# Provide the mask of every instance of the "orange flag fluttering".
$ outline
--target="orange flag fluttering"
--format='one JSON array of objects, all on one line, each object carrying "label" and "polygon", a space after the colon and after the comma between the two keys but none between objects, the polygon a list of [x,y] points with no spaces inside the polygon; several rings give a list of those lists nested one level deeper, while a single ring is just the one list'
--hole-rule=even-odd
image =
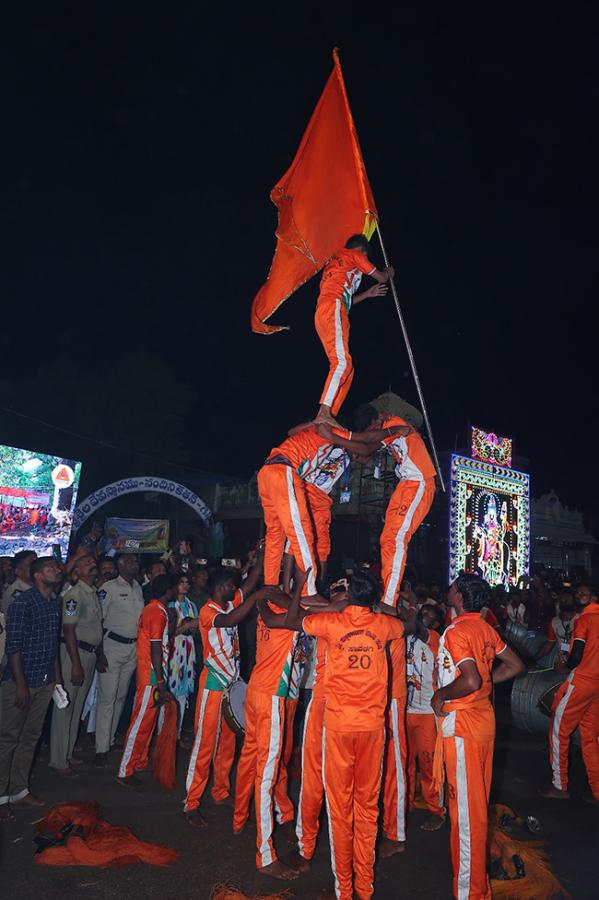
[{"label": "orange flag fluttering", "polygon": [[251,328],[255,333],[270,334],[286,327],[264,324],[291,294],[319,271],[352,234],[364,233],[370,238],[376,226],[377,212],[361,153],[359,142],[346,92],[338,55],[336,49],[333,53],[334,67],[307,127],[292,165],[271,191],[271,198],[278,210],[277,244],[269,276],[253,301],[251,313]]}]

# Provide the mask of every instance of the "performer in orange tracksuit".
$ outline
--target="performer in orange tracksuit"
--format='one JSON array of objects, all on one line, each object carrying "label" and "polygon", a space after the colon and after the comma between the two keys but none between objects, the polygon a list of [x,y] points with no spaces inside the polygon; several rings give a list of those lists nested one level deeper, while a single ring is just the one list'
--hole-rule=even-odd
[{"label": "performer in orange tracksuit", "polygon": [[199,681],[194,740],[187,773],[184,809],[190,824],[203,827],[206,823],[200,812],[199,805],[208,781],[212,762],[214,767],[212,798],[217,803],[223,803],[230,796],[230,774],[235,752],[235,735],[222,715],[222,704],[224,693],[239,676],[239,643],[237,626],[252,610],[261,592],[251,593],[262,567],[260,554],[246,582],[245,592],[249,595],[246,601],[241,590],[237,590],[231,569],[217,570],[210,578],[210,598],[199,611],[199,630],[202,642],[204,665]]},{"label": "performer in orange tracksuit", "polygon": [[[250,677],[245,705],[246,734],[237,769],[233,829],[236,834],[242,833],[248,818],[251,795],[254,791],[257,832],[257,850],[256,863],[258,870],[273,877],[288,880],[297,877],[297,873],[279,861],[272,840],[273,827],[273,796],[278,777],[285,736],[285,700],[287,696],[297,637],[294,632],[286,630],[272,630],[265,624],[262,614],[258,618],[256,641],[256,661]],[[282,594],[272,594],[282,603]],[[280,612],[281,608],[273,605],[274,612]]]},{"label": "performer in orange tracksuit", "polygon": [[[315,327],[329,361],[330,368],[320,400],[320,408],[316,421],[332,421],[332,417],[336,416],[348,393],[353,379],[354,372],[352,360],[349,350],[349,313],[351,308],[369,297],[381,296],[387,292],[386,284],[394,274],[392,267],[381,272],[367,259],[369,244],[365,235],[354,235],[347,242],[344,248],[334,255],[323,271],[315,317]],[[364,273],[372,277],[379,283],[360,294],[355,295]]]},{"label": "performer in orange tracksuit", "polygon": [[[435,469],[420,435],[413,429],[406,435],[389,434],[382,439],[382,445],[392,456],[396,464],[395,472],[399,480],[387,508],[384,527],[380,539],[384,604],[395,606],[403,578],[409,541],[427,514],[433,502],[435,490]],[[396,416],[382,416],[373,405],[365,405],[356,410],[356,426],[360,428],[377,429],[408,425],[404,420]]]},{"label": "performer in orange tracksuit", "polygon": [[[152,583],[153,598],[143,610],[139,621],[136,648],[137,661],[135,702],[119,768],[118,779],[123,785],[138,786],[141,782],[134,773],[147,767],[149,746],[156,726],[160,706],[169,699],[165,680],[168,672],[169,646],[167,605],[176,593],[176,586],[168,575],[160,575]],[[156,703],[154,695],[155,691],[159,692]]]},{"label": "performer in orange tracksuit", "polygon": [[[329,478],[332,471],[338,477],[342,472],[343,456],[329,458],[334,447],[343,447],[363,456],[372,452],[384,433],[380,430],[370,430],[366,433],[353,433],[324,425],[317,427],[302,427],[272,450],[258,474],[258,488],[263,509],[266,528],[266,541],[264,565],[264,578],[267,585],[279,584],[281,562],[287,538],[290,544],[289,551],[295,559],[298,570],[309,573],[304,588],[304,595],[316,595],[316,576],[317,572],[314,549],[315,538],[304,484],[314,472],[325,473]],[[399,427],[390,429],[393,434],[401,433]]]},{"label": "performer in orange tracksuit", "polygon": [[381,857],[386,858],[404,850],[406,837],[405,831],[407,798],[407,779],[406,775],[407,759],[406,714],[407,693],[406,676],[405,641],[394,641],[389,648],[389,702],[387,710],[386,738],[384,762],[383,803],[383,837],[379,849]]},{"label": "performer in orange tracksuit", "polygon": [[296,645],[289,683],[288,695],[285,701],[285,736],[278,776],[274,791],[274,803],[277,823],[283,827],[294,821],[294,808],[288,794],[288,767],[292,758],[294,738],[294,724],[299,698],[300,682],[302,678],[305,662],[305,652],[301,638]]},{"label": "performer in orange tracksuit", "polygon": [[495,729],[495,718],[492,703],[493,685],[513,677],[523,670],[523,663],[505,644],[494,629],[481,619],[480,612],[489,599],[489,587],[479,576],[467,574],[459,577],[449,588],[448,603],[455,607],[458,615],[442,636],[437,659],[437,676],[439,687],[433,696],[431,703],[434,713],[442,718],[435,751],[434,772],[436,787],[440,789],[444,780],[443,761],[445,765],[451,831],[450,843],[454,877],[453,886],[455,900],[491,900],[492,895],[486,867],[488,811]]},{"label": "performer in orange tracksuit", "polygon": [[352,900],[354,888],[360,900],[372,898],[379,797],[384,745],[384,725],[388,694],[386,646],[388,642],[403,644],[404,626],[397,618],[372,612],[372,605],[376,599],[376,582],[368,574],[352,575],[346,597],[347,607],[341,612],[322,612],[316,616],[299,609],[299,594],[278,627],[303,628],[306,634],[317,638],[326,647],[325,703],[323,737],[323,774],[328,816],[332,867],[335,878],[335,896],[340,900]]},{"label": "performer in orange tracksuit", "polygon": [[433,783],[433,763],[437,734],[436,719],[430,703],[436,686],[435,668],[440,638],[435,628],[442,624],[442,616],[435,607],[424,604],[419,615],[428,633],[426,641],[415,635],[408,638],[406,652],[408,691],[406,723],[408,752],[408,762],[407,767],[409,806],[414,804],[416,780],[416,766],[418,762],[422,794],[431,815],[420,827],[426,831],[437,831],[445,820],[445,812],[440,796]]},{"label": "performer in orange tracksuit", "polygon": [[568,763],[570,738],[575,729],[579,728],[583,758],[592,795],[592,800],[599,805],[599,606],[596,592],[584,584],[577,590],[576,599],[583,609],[574,625],[571,650],[564,666],[572,671],[554,697],[549,733],[549,752],[552,771],[552,786],[540,793],[545,797],[555,799],[568,799]]}]

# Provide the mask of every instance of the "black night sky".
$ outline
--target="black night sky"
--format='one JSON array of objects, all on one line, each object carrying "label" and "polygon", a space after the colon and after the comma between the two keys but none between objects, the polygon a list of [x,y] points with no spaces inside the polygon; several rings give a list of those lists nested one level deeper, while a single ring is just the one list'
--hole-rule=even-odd
[{"label": "black night sky", "polygon": [[[264,338],[249,332],[249,307],[271,264],[276,216],[268,192],[288,166],[332,66],[331,49],[339,45],[348,92],[400,293],[439,450],[463,446],[468,422],[514,437],[516,454],[530,458],[534,496],[554,487],[566,503],[593,512],[599,498],[593,439],[596,335],[590,321],[597,294],[597,161],[596,142],[598,31],[580,3],[535,15],[525,3],[487,7],[480,18],[459,20],[445,3],[415,13],[370,6],[285,6],[276,13],[248,4],[205,11],[199,3],[31,4],[3,18],[2,133],[2,341],[1,406],[83,435],[157,457],[154,461],[82,440],[1,410],[1,442],[83,458],[85,491],[119,474],[176,474],[169,461],[225,473],[249,475],[291,425],[314,414],[327,367],[312,322],[318,282],[312,280],[274,317],[293,331]],[[357,372],[347,408],[391,388],[413,403],[417,398],[391,299],[365,302],[352,316],[352,349]]]}]

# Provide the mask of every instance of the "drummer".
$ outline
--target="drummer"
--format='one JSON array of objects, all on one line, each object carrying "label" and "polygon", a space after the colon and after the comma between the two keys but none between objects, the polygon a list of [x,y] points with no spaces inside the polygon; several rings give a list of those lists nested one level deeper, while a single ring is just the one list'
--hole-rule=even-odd
[{"label": "drummer", "polygon": [[200,677],[196,707],[195,735],[187,774],[184,810],[190,825],[203,828],[207,823],[200,812],[199,805],[209,777],[211,763],[214,758],[214,775],[211,793],[215,804],[232,804],[230,793],[230,776],[235,750],[235,734],[221,715],[224,693],[239,676],[239,643],[237,625],[247,617],[254,607],[256,600],[265,595],[261,590],[245,597],[256,583],[262,569],[263,553],[260,552],[251,573],[245,583],[243,591],[236,588],[236,572],[228,568],[222,568],[213,573],[209,582],[210,598],[200,611],[199,626],[203,649],[204,667]]},{"label": "drummer", "polygon": [[563,664],[569,653],[572,636],[575,623],[578,618],[576,602],[572,592],[565,591],[560,594],[559,601],[559,614],[553,618],[547,629],[546,641],[535,655],[535,662],[550,654],[557,645],[556,665]]}]

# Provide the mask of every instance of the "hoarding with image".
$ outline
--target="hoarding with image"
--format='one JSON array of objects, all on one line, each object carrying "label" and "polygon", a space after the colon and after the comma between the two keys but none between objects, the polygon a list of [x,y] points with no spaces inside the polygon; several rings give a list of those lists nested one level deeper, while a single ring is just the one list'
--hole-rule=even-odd
[{"label": "hoarding with image", "polygon": [[132,519],[112,517],[106,519],[104,541],[107,552],[113,551],[143,553],[162,553],[168,551],[169,529],[169,520],[139,519]]},{"label": "hoarding with image", "polygon": [[45,454],[30,450],[0,445],[0,555],[12,556],[20,550],[27,549],[34,550],[39,555],[50,555],[54,545],[59,545],[62,558],[66,558],[82,463],[62,456]]}]

